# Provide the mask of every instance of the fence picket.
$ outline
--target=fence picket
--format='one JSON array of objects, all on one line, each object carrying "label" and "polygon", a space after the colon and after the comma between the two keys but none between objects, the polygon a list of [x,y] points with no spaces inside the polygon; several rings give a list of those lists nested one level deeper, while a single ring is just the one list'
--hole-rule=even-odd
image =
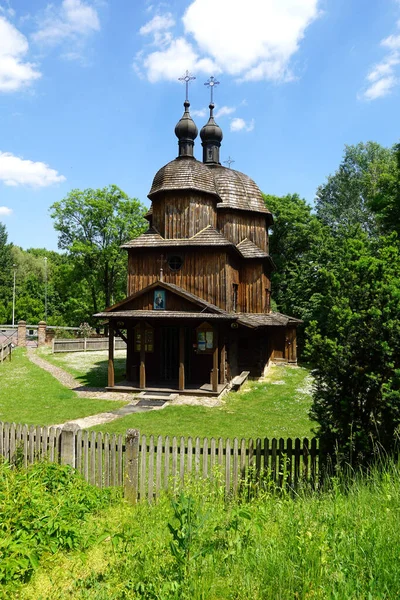
[{"label": "fence picket", "polygon": [[[139,447],[139,496],[142,500],[147,497],[149,501],[159,498],[162,490],[181,490],[193,473],[203,480],[208,480],[224,487],[226,496],[236,496],[242,486],[250,484],[248,489],[252,491],[273,482],[277,488],[295,489],[303,481],[316,488],[324,465],[323,460],[317,439],[281,438],[248,440],[207,438],[175,437],[149,436],[142,435]],[[78,429],[75,435],[76,453],[75,467],[89,483],[101,487],[124,485],[123,466],[125,462],[125,437],[121,435],[83,431]],[[12,463],[17,460],[26,466],[43,457],[53,462],[60,462],[61,455],[60,448],[63,439],[60,428],[34,426],[0,422],[0,456]]]},{"label": "fence picket", "polygon": [[153,501],[154,491],[154,437],[155,436],[151,435],[149,440],[148,463],[148,498],[149,502]]},{"label": "fence picket", "polygon": [[147,444],[146,437],[144,434],[142,437],[141,445],[140,468],[140,480],[139,484],[140,494],[140,499],[144,499],[146,495],[145,493],[146,483],[146,466],[147,448]]},{"label": "fence picket", "polygon": [[156,490],[155,488],[156,495],[157,499],[158,498],[162,488],[161,478],[162,476],[162,457],[163,443],[162,436],[158,436],[157,441],[156,465]]}]

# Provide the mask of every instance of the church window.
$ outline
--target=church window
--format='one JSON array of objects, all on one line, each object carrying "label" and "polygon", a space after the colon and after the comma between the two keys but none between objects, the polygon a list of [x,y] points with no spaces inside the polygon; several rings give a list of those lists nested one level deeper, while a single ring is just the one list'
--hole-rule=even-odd
[{"label": "church window", "polygon": [[[154,329],[146,324],[145,333],[144,331],[145,337],[145,353],[153,352],[154,348]],[[140,325],[137,325],[134,329],[135,352],[140,352],[141,348],[141,332]]]},{"label": "church window", "polygon": [[183,265],[183,261],[182,257],[177,255],[174,255],[168,258],[168,265],[171,270],[174,271],[179,271]]},{"label": "church window", "polygon": [[238,308],[238,284],[233,284],[232,287],[233,298],[232,299],[232,308],[233,312],[237,312]]}]

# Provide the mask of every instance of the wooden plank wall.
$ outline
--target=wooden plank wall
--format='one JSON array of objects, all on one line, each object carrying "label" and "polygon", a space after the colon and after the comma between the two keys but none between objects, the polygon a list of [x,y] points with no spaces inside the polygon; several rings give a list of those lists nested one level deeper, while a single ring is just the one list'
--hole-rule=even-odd
[{"label": "wooden plank wall", "polygon": [[252,241],[260,248],[266,252],[269,252],[268,237],[268,233],[266,223],[266,216],[255,213],[248,213],[244,211],[236,211],[224,210],[218,212],[218,229],[227,239],[236,245],[247,238]]},{"label": "wooden plank wall", "polygon": [[[227,295],[225,276],[227,257],[226,250],[212,251],[206,248],[192,249],[177,248],[173,253],[183,257],[183,264],[180,270],[176,272],[171,271],[166,263],[164,266],[164,282],[175,284],[187,291],[194,294],[207,301],[225,309]],[[146,249],[146,252],[130,252],[129,261],[129,271],[128,294],[130,295],[157,281],[160,274],[160,261],[161,249]]]},{"label": "wooden plank wall", "polygon": [[192,192],[190,194],[186,191],[181,194],[177,192],[168,193],[153,200],[153,225],[165,239],[169,239],[190,238],[209,225],[216,227],[217,218],[216,213],[216,199],[210,196],[208,197]]},{"label": "wooden plank wall", "polygon": [[240,268],[239,303],[240,312],[259,313],[267,312],[267,294],[266,290],[270,288],[270,281],[264,270],[264,263],[252,260],[241,264]]}]

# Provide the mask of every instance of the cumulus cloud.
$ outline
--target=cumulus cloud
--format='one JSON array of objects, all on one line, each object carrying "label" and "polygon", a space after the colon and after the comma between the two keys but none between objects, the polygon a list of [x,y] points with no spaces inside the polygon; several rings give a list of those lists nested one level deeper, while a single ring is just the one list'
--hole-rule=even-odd
[{"label": "cumulus cloud", "polygon": [[34,187],[47,187],[51,185],[65,181],[65,177],[53,169],[43,162],[34,162],[30,160],[26,160],[16,156],[11,153],[0,151],[0,181],[3,181],[5,185],[12,186],[24,185]]},{"label": "cumulus cloud", "polygon": [[254,129],[255,124],[255,120],[251,118],[251,121],[245,121],[244,119],[236,117],[237,118],[233,118],[230,124],[230,130],[233,132],[237,132],[241,131],[250,132]]},{"label": "cumulus cloud", "polygon": [[190,110],[191,115],[195,117],[199,117],[201,118],[206,116],[207,115],[207,111],[204,107],[203,109],[196,109]]},{"label": "cumulus cloud", "polygon": [[32,84],[36,80],[41,77],[41,73],[37,69],[37,65],[24,61],[29,49],[28,41],[25,36],[10,22],[4,17],[0,16],[0,92],[14,92]]},{"label": "cumulus cloud", "polygon": [[[366,85],[363,91],[358,95],[360,99],[368,100],[370,101],[387,96],[400,82],[398,75],[398,66],[400,63],[400,35],[396,35],[392,34],[381,41],[381,46],[390,50],[380,62],[372,66],[366,77]],[[400,28],[400,21],[398,21],[396,26]]]},{"label": "cumulus cloud", "polygon": [[[57,7],[50,3],[44,12],[43,16],[39,21],[39,26],[37,31],[32,35],[32,39],[36,42],[44,45],[53,46],[57,45],[66,41],[82,42],[89,35],[100,30],[100,22],[98,14],[94,6],[81,0],[63,0],[61,4]],[[75,49],[75,54],[80,55]]]},{"label": "cumulus cloud", "polygon": [[0,206],[0,216],[9,216],[11,215],[13,211],[11,208],[4,206]]},{"label": "cumulus cloud", "polygon": [[217,109],[215,113],[215,118],[217,118],[229,115],[235,112],[236,110],[236,108],[235,107],[223,106],[222,107]]},{"label": "cumulus cloud", "polygon": [[171,13],[167,13],[164,15],[155,15],[150,21],[140,28],[139,33],[142,35],[146,35],[168,29],[172,28],[175,24],[175,20],[173,18]]},{"label": "cumulus cloud", "polygon": [[[172,35],[167,47],[146,54],[142,63],[151,82],[161,79],[175,79],[180,72],[171,68],[164,70],[166,61],[173,55],[178,61],[197,72],[214,73],[226,72],[240,80],[264,80],[283,81],[291,79],[290,60],[298,50],[306,29],[318,16],[318,0],[248,0],[244,3],[237,0],[192,0],[182,18],[185,35],[177,38]],[[140,33],[154,34],[157,30],[153,29],[160,23],[169,30],[173,28],[170,12],[153,19],[141,28]]]}]

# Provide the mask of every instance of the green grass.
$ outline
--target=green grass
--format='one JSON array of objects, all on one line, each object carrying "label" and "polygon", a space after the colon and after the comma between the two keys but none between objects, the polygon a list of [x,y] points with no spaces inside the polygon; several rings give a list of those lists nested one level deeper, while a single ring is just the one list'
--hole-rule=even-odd
[{"label": "green grass", "polygon": [[[319,493],[300,492],[295,498],[283,492],[279,495],[266,494],[251,501],[225,502],[223,497],[202,483],[193,486],[173,505],[170,498],[164,496],[155,504],[141,503],[135,507],[119,502],[79,521],[71,514],[71,529],[87,539],[95,532],[94,538],[78,551],[66,552],[62,548],[54,555],[43,555],[30,583],[21,586],[17,597],[23,600],[124,600],[136,598],[152,600],[392,600],[399,598],[400,582],[400,474],[398,466],[393,465],[366,477],[357,477],[347,486],[333,479],[331,490]],[[4,552],[4,564],[8,564],[9,545]],[[5,597],[11,597],[8,585],[4,589]],[[36,523],[34,519],[30,531],[36,531]],[[12,523],[18,520],[14,510]],[[104,533],[100,542],[95,542]]]},{"label": "green grass", "polygon": [[126,403],[93,399],[79,398],[74,391],[64,387],[49,373],[30,362],[26,355],[26,349],[19,348],[13,351],[11,362],[5,361],[0,367],[0,421],[42,425],[59,424],[67,421],[110,410],[115,410]]},{"label": "green grass", "polygon": [[313,424],[307,415],[311,404],[311,381],[309,372],[306,368],[277,366],[271,367],[267,382],[252,382],[239,393],[231,393],[225,397],[221,407],[211,408],[200,406],[169,406],[161,410],[130,415],[94,429],[123,434],[128,428],[138,428],[142,434],[233,438],[280,437],[311,437]]},{"label": "green grass", "polygon": [[[83,386],[94,387],[103,387],[107,386],[108,355],[107,351],[90,351],[85,353],[81,352],[61,353],[52,354],[51,348],[44,346],[38,350],[40,356],[55,365],[62,368],[76,378]],[[116,381],[123,379],[125,371],[126,365],[125,359],[126,355],[126,351],[115,351],[114,367]]]}]

